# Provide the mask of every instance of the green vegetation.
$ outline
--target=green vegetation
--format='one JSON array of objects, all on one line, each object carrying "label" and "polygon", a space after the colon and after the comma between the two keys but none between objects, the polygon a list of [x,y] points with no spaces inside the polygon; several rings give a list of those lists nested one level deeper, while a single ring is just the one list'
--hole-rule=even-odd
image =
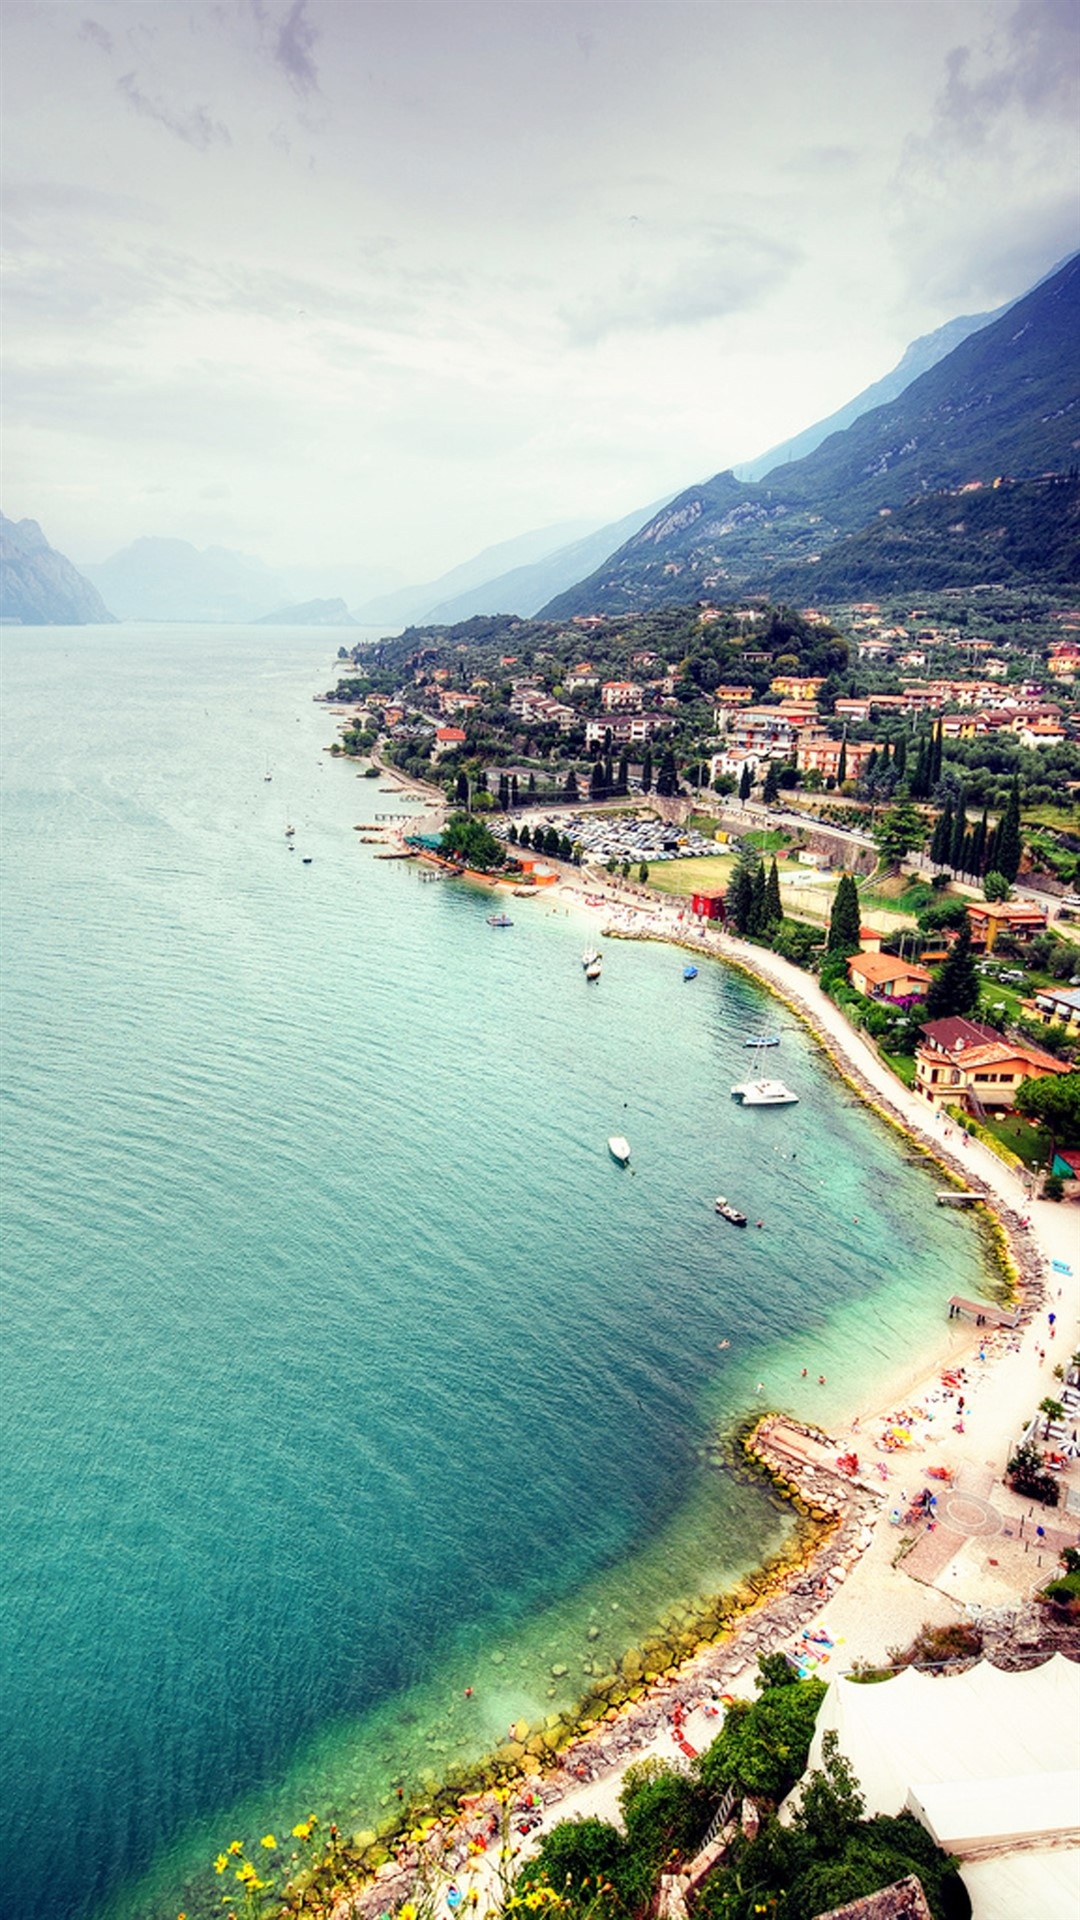
[{"label": "green vegetation", "polygon": [[451,814],[444,828],[440,842],[440,851],[448,858],[454,858],[482,872],[502,867],[505,862],[505,850],[500,842],[483,823],[462,812]]}]

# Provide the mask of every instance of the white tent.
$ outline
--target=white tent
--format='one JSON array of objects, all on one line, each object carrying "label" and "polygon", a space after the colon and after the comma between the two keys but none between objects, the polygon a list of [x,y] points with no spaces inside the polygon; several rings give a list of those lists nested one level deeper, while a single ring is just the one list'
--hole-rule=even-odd
[{"label": "white tent", "polygon": [[861,1785],[869,1815],[912,1810],[945,1849],[962,1854],[1022,1844],[1059,1841],[1080,1834],[1080,1667],[1057,1654],[1041,1666],[1024,1672],[1003,1672],[983,1662],[961,1675],[931,1676],[908,1668],[887,1682],[866,1685],[840,1677],[832,1682],[819,1713],[808,1767],[821,1767],[824,1733],[833,1730]]}]

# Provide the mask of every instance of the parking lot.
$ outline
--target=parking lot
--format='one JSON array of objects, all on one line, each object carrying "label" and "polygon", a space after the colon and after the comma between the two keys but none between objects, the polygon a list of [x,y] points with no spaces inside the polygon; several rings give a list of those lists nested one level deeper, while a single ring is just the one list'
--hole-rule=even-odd
[{"label": "parking lot", "polygon": [[[629,860],[633,866],[718,853],[721,849],[715,840],[708,838],[695,829],[685,829],[652,819],[584,814],[529,816],[530,832],[552,826],[574,844],[581,844],[588,861]],[[732,851],[736,843],[728,841],[722,849]]]}]

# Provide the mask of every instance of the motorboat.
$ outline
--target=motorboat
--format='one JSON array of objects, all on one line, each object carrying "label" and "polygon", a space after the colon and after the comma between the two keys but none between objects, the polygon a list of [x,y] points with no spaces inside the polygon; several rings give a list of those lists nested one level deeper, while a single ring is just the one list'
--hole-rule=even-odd
[{"label": "motorboat", "polygon": [[487,924],[493,927],[500,928],[510,928],[513,924],[511,917],[504,912],[500,912],[487,916]]},{"label": "motorboat", "polygon": [[790,1091],[783,1082],[773,1079],[759,1079],[734,1085],[731,1090],[733,1097],[739,1099],[744,1106],[783,1106],[798,1103],[798,1095]]},{"label": "motorboat", "polygon": [[600,950],[594,947],[590,947],[585,950],[582,956],[582,965],[585,970],[601,960],[601,955]]},{"label": "motorboat", "polygon": [[601,977],[602,965],[599,955],[597,958],[585,966],[585,978],[589,981],[596,981]]},{"label": "motorboat", "polygon": [[724,1196],[718,1196],[715,1201],[715,1211],[731,1223],[737,1226],[745,1228],[748,1224],[746,1215],[733,1206]]},{"label": "motorboat", "polygon": [[692,965],[688,965],[683,968],[683,974],[682,976],[684,981],[690,981],[696,978],[698,974],[698,970],[696,966]]},{"label": "motorboat", "polygon": [[611,1136],[608,1140],[608,1148],[611,1155],[620,1165],[625,1166],[629,1164],[631,1151],[628,1141],[622,1136]]},{"label": "motorboat", "polygon": [[772,1048],[780,1045],[780,1035],[763,1035],[748,1038],[743,1045],[748,1048]]},{"label": "motorboat", "polygon": [[309,856],[303,856],[302,864],[312,864],[313,856],[307,855]]}]

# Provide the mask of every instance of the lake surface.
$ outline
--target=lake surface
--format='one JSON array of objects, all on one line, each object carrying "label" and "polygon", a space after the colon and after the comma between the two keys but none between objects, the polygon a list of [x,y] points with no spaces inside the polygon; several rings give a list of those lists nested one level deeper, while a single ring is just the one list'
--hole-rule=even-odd
[{"label": "lake surface", "polygon": [[[511,930],[487,926],[488,896],[375,858],[350,829],[401,804],[326,755],[335,722],[311,694],[335,683],[337,634],[135,627],[4,632],[3,894],[5,1603],[0,1650],[5,1815],[0,1876],[8,1920],[168,1916],[217,1897],[207,1864],[220,1845],[320,1811],[352,1830],[376,1823],[405,1783],[496,1744],[510,1721],[563,1707],[674,1603],[722,1588],[784,1540],[791,1522],[769,1497],[703,1462],[704,1442],[761,1398],[825,1420],[945,1344],[944,1300],[979,1283],[980,1255],[972,1222],[933,1205],[933,1182],[832,1075],[814,1042],[785,1015],[778,1069],[802,1098],[791,1110],[743,1112],[729,1098],[766,1004],[753,986],[714,964],[685,986],[677,950],[612,944],[598,987],[583,982],[583,924],[542,901],[513,901]],[[719,1191],[765,1223],[741,1234],[713,1214]],[[632,1141],[633,1172],[615,1167],[605,1141],[616,1130]]]}]

